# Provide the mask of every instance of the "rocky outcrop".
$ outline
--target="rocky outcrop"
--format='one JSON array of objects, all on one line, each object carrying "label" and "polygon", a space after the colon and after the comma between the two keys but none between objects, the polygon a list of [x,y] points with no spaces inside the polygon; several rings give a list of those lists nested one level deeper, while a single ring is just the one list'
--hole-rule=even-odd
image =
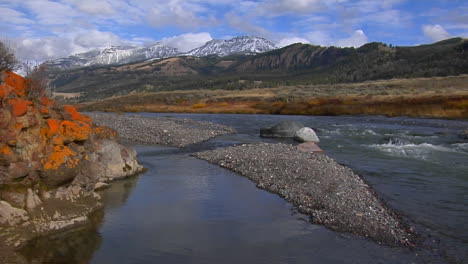
[{"label": "rocky outcrop", "polygon": [[294,137],[295,133],[299,130],[304,127],[304,125],[296,121],[284,120],[285,121],[281,121],[277,124],[269,128],[261,128],[260,132],[260,136],[262,137],[279,138],[290,138]]},{"label": "rocky outcrop", "polygon": [[109,128],[95,125],[90,118],[81,114],[73,106],[60,106],[45,96],[33,97],[31,92],[35,89],[29,81],[11,72],[2,72],[1,76],[0,89],[0,240],[10,246],[20,246],[30,239],[51,232],[64,229],[86,221],[89,214],[100,207],[99,196],[93,189],[100,184],[139,173],[144,168],[137,162],[135,151],[116,143],[117,133]]}]

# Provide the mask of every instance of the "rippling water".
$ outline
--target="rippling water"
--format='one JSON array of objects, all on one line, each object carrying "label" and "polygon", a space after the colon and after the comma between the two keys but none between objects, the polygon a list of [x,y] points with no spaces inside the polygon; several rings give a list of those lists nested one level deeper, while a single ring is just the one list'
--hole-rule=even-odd
[{"label": "rippling water", "polygon": [[[58,263],[304,263],[441,263],[468,259],[468,142],[458,138],[457,133],[468,126],[467,121],[373,117],[312,117],[300,116],[171,114],[171,116],[210,121],[235,127],[240,134],[222,136],[210,141],[179,149],[151,146],[138,146],[139,157],[149,171],[139,177],[115,183],[102,193],[106,207],[103,214],[97,214],[92,224],[80,230],[39,240],[24,252],[32,262],[40,263],[53,260]],[[333,232],[308,222],[307,218],[277,196],[256,188],[252,182],[226,170],[191,157],[190,154],[196,151],[242,143],[267,142],[294,142],[287,140],[262,139],[258,137],[258,129],[284,119],[293,119],[317,130],[321,147],[339,162],[352,168],[363,176],[390,206],[401,213],[416,226],[417,230],[437,243],[428,243],[435,249],[410,251],[406,249],[389,248],[355,236]]]}]

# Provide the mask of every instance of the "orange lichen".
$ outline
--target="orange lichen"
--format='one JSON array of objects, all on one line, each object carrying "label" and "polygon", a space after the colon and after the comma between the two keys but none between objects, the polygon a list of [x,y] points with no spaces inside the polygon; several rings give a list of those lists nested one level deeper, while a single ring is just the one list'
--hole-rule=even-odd
[{"label": "orange lichen", "polygon": [[42,107],[44,108],[41,108],[40,112],[43,114],[48,114],[49,113],[49,109],[46,107]]},{"label": "orange lichen", "polygon": [[55,119],[48,119],[47,121],[48,127],[47,136],[48,138],[52,138],[58,131],[60,126],[59,121]]},{"label": "orange lichen", "polygon": [[13,155],[13,152],[9,146],[4,146],[4,147],[0,149],[0,153],[7,155]]},{"label": "orange lichen", "polygon": [[3,99],[7,98],[11,92],[11,88],[6,84],[0,84],[0,98]]},{"label": "orange lichen", "polygon": [[17,130],[21,130],[23,127],[24,126],[23,123],[16,123],[15,126]]},{"label": "orange lichen", "polygon": [[94,128],[93,131],[95,135],[102,139],[106,139],[113,138],[117,136],[117,132],[116,131],[111,129],[111,128],[100,126],[98,126]]},{"label": "orange lichen", "polygon": [[79,158],[75,156],[77,154],[67,147],[62,145],[57,145],[59,146],[55,146],[53,151],[51,155],[47,158],[42,160],[44,170],[48,170],[57,169],[63,164],[69,168],[73,168],[77,166],[79,162]]},{"label": "orange lichen", "polygon": [[17,99],[11,99],[7,102],[11,105],[12,109],[13,116],[18,117],[24,115],[28,110],[28,106],[33,104],[32,103],[32,102],[27,100]]},{"label": "orange lichen", "polygon": [[39,101],[42,105],[46,106],[50,106],[54,104],[55,102],[56,101],[52,100],[49,98],[45,96],[44,96],[40,98]]},{"label": "orange lichen", "polygon": [[60,134],[64,136],[66,140],[67,139],[71,141],[83,141],[88,139],[91,131],[91,126],[87,123],[83,121],[71,121],[65,120],[60,123]]},{"label": "orange lichen", "polygon": [[21,96],[25,96],[26,94],[26,89],[28,82],[28,80],[19,75],[14,73],[10,71],[5,71],[4,80],[6,84],[14,88],[13,90],[16,95]]},{"label": "orange lichen", "polygon": [[79,113],[75,107],[69,105],[65,105],[64,107],[64,111],[69,114],[70,119],[73,120],[80,121],[84,121],[90,123],[91,121],[91,119],[90,118]]}]

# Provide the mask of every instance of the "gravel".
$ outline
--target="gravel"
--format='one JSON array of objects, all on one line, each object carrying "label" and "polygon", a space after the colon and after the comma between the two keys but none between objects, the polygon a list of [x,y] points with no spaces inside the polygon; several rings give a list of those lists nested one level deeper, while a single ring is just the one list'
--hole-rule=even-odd
[{"label": "gravel", "polygon": [[219,135],[237,133],[234,129],[229,127],[208,122],[189,120],[191,119],[182,119],[163,117],[143,117],[135,115],[122,115],[107,113],[85,113],[90,116],[95,124],[103,126],[107,126],[116,130],[121,138],[128,141],[134,141],[144,143],[166,145],[164,146],[184,147],[188,145],[204,141]]},{"label": "gravel", "polygon": [[397,215],[385,206],[377,197],[371,188],[357,175],[350,169],[339,164],[324,154],[305,153],[298,151],[296,147],[288,144],[275,144],[259,143],[261,144],[244,145],[196,153],[195,156],[231,170],[249,178],[256,183],[258,187],[280,195],[293,204],[302,212],[309,215],[314,223],[324,225],[332,230],[351,233],[367,237],[377,242],[392,246],[401,245],[412,247],[414,242],[414,234],[410,229],[406,228]]}]

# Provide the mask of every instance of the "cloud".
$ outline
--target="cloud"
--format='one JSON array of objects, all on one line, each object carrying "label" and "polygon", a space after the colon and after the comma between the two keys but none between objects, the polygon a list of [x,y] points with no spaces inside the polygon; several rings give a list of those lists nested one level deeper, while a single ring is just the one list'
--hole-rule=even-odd
[{"label": "cloud", "polygon": [[73,39],[73,43],[84,48],[91,48],[109,46],[113,45],[117,45],[128,44],[123,41],[118,36],[111,32],[103,32],[96,30],[91,30],[89,31],[81,32],[76,35]]},{"label": "cloud", "polygon": [[26,18],[26,15],[13,9],[9,8],[0,7],[0,21],[1,23],[14,24],[32,24],[35,22],[30,19]]},{"label": "cloud", "polygon": [[166,45],[172,47],[176,48],[183,52],[187,52],[193,49],[201,46],[212,39],[211,34],[206,32],[201,32],[203,33],[190,33],[184,34],[177,36],[165,38],[162,39],[161,42]]},{"label": "cloud", "polygon": [[224,18],[229,25],[234,28],[240,30],[249,34],[251,34],[263,37],[270,38],[271,34],[268,30],[262,27],[256,25],[251,22],[248,18],[239,16],[234,14],[235,13],[227,13]]},{"label": "cloud", "polygon": [[368,43],[368,38],[364,32],[365,31],[360,30],[356,30],[350,37],[342,39],[340,39],[334,42],[334,45],[340,47],[359,47],[367,43]]},{"label": "cloud", "polygon": [[437,24],[438,25],[423,25],[422,29],[425,36],[434,42],[450,38],[452,35],[446,31],[443,27]]},{"label": "cloud", "polygon": [[114,13],[115,11],[109,2],[105,0],[80,0],[75,2],[78,9],[84,12],[89,14],[100,15],[109,15]]},{"label": "cloud", "polygon": [[283,47],[296,43],[301,43],[308,44],[309,42],[309,41],[303,38],[296,37],[292,37],[290,38],[285,38],[280,40],[277,45],[279,47]]},{"label": "cloud", "polygon": [[96,30],[90,30],[79,32],[71,33],[66,37],[52,36],[54,37],[28,38],[19,38],[11,40],[17,56],[20,60],[41,62],[48,60],[67,56],[88,51],[92,49],[113,45],[128,45],[132,43],[122,39],[116,35],[110,32],[103,32]]}]

